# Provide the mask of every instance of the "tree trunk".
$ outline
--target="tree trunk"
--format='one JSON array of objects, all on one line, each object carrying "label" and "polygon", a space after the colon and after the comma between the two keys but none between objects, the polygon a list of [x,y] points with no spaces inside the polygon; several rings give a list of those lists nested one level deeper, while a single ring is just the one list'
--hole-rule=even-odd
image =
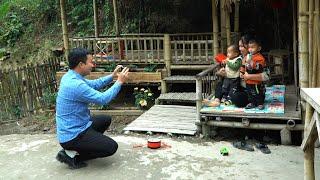
[{"label": "tree trunk", "polygon": [[60,0],[61,17],[62,27],[63,38],[65,53],[66,59],[67,59],[69,52],[69,45],[68,36],[67,19],[65,9],[65,0]]}]

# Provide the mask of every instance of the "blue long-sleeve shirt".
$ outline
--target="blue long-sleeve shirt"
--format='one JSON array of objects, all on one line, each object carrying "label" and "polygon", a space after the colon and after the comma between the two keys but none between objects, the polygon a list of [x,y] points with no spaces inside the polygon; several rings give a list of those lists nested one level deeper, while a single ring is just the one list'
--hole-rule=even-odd
[{"label": "blue long-sleeve shirt", "polygon": [[94,80],[90,80],[86,79],[78,73],[70,69],[61,79],[60,85],[56,102],[56,113],[57,135],[58,139],[60,143],[68,142],[76,137],[82,132],[88,128],[92,123],[89,109],[88,108],[89,103],[93,103],[101,105],[107,104],[117,95],[121,88],[121,84],[116,81],[114,85],[104,92],[97,91],[102,88],[106,85],[112,82],[112,75],[107,76]]}]

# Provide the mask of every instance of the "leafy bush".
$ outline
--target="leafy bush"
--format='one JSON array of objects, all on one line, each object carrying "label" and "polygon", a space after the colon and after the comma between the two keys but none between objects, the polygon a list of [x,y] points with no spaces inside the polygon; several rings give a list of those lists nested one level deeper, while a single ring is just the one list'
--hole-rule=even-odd
[{"label": "leafy bush", "polygon": [[133,94],[135,98],[135,106],[139,108],[140,109],[147,109],[151,107],[154,103],[154,95],[149,88],[147,89],[141,88],[140,91],[138,87],[136,87],[134,88],[134,92]]},{"label": "leafy bush", "polygon": [[46,88],[44,91],[42,98],[44,103],[45,103],[46,107],[50,109],[55,107],[56,102],[57,94],[56,92],[52,92],[49,88]]}]

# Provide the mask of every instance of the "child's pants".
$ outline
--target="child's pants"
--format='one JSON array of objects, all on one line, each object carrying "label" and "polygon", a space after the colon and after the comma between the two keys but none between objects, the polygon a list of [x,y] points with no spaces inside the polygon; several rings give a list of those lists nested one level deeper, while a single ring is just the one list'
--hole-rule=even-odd
[{"label": "child's pants", "polygon": [[246,84],[246,88],[247,90],[249,103],[251,103],[256,106],[265,104],[264,103],[265,95],[265,86],[262,84]]},{"label": "child's pants", "polygon": [[235,91],[237,91],[240,85],[240,78],[224,78],[222,88],[222,94],[223,98],[225,98],[227,100],[231,100],[230,97]]}]

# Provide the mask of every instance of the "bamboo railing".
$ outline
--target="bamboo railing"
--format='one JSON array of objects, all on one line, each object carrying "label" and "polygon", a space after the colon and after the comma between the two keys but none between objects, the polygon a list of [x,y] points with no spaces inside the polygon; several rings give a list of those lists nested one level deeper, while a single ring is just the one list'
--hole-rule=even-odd
[{"label": "bamboo railing", "polygon": [[[106,36],[97,38],[93,37],[75,38],[70,38],[69,40],[71,48],[82,47],[92,51],[95,56],[96,63],[101,64],[113,62],[128,64],[134,63],[135,64],[146,64],[151,63],[160,64],[164,64],[164,38],[165,34],[123,34],[119,37],[111,36]],[[179,34],[169,34],[171,53],[171,64],[209,64],[212,62],[213,46],[212,33],[183,33]],[[239,33],[231,33],[232,43],[236,43],[239,37]],[[220,43],[223,39],[219,38]],[[217,36],[221,37],[220,34]]]},{"label": "bamboo railing", "polygon": [[45,61],[41,64],[33,65],[27,65],[16,69],[10,70],[0,70],[0,99],[1,103],[0,110],[0,123],[4,123],[13,119],[24,117],[34,113],[41,109],[46,109],[46,104],[43,99],[44,93],[47,91],[54,93],[57,89],[55,77],[55,73],[59,70],[59,64],[61,60],[60,58],[52,58]]},{"label": "bamboo railing", "polygon": [[216,73],[219,68],[219,65],[217,64],[213,64],[207,69],[196,75],[196,94],[197,102],[196,100],[197,114],[197,121],[200,121],[200,112],[202,105],[202,100],[205,99],[211,99],[213,95],[214,97],[215,85],[215,81],[217,78]]},{"label": "bamboo railing", "polygon": [[163,37],[159,37],[155,36],[153,37],[135,36],[127,36],[123,37],[113,37],[91,38],[73,38],[69,40],[72,48],[78,47],[82,47],[92,51],[95,56],[96,64],[103,63],[115,62],[120,63],[134,63],[138,64],[157,63],[164,63],[163,52]]}]

